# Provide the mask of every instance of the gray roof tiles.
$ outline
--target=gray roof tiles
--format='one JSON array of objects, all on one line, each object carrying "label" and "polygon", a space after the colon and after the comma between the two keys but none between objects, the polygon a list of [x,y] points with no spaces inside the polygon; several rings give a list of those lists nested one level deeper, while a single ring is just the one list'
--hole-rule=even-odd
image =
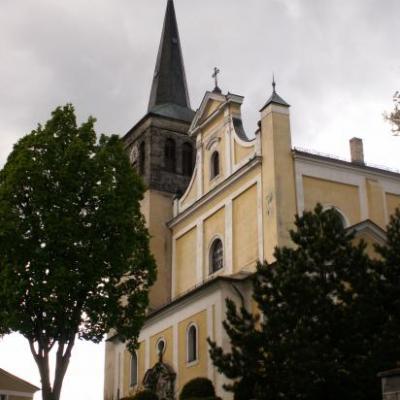
[{"label": "gray roof tiles", "polygon": [[[173,0],[168,0],[163,29],[156,64],[149,103],[148,112],[164,115],[163,113],[172,114],[174,118],[185,117],[182,119],[187,120],[190,114],[190,104],[183,59],[176,17]],[[181,108],[188,110],[184,112]]]}]

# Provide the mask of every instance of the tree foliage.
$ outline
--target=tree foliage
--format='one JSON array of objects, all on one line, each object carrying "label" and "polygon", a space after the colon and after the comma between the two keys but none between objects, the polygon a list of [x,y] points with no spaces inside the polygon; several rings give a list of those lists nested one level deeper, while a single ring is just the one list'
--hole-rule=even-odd
[{"label": "tree foliage", "polygon": [[[144,313],[148,303],[148,290],[155,278],[155,264],[149,250],[149,237],[139,203],[143,197],[144,186],[140,178],[133,172],[118,136],[96,138],[93,117],[78,127],[72,104],[55,109],[49,121],[20,140],[14,147],[0,175],[0,332],[18,332],[28,339],[32,353],[40,371],[44,399],[58,399],[75,338],[96,342],[100,342],[105,334],[113,329],[128,341],[131,348],[135,347],[138,334],[144,319]],[[57,346],[55,378],[51,386],[49,375],[49,352]]]},{"label": "tree foliage", "polygon": [[215,399],[215,389],[213,383],[207,378],[201,377],[197,377],[187,382],[183,387],[180,394],[179,398],[180,400],[199,399]]},{"label": "tree foliage", "polygon": [[387,245],[379,247],[380,259],[371,259],[366,255],[364,242],[355,243],[353,234],[344,229],[339,216],[333,210],[323,211],[319,204],[313,212],[305,212],[302,217],[297,217],[291,236],[295,246],[291,248],[278,248],[275,252],[276,262],[260,264],[253,280],[254,297],[262,316],[261,320],[247,311],[243,304],[238,309],[233,301],[227,300],[228,310],[224,326],[232,345],[231,352],[227,353],[210,340],[210,353],[214,363],[224,375],[233,380],[227,389],[234,392],[236,399],[351,399],[380,399],[380,383],[376,376],[378,372],[395,367],[400,360],[400,211],[392,219],[387,232]]},{"label": "tree foliage", "polygon": [[392,131],[395,136],[399,136],[400,134],[400,92],[398,91],[397,90],[393,96],[394,109],[389,113],[384,112],[384,118],[392,124]]}]

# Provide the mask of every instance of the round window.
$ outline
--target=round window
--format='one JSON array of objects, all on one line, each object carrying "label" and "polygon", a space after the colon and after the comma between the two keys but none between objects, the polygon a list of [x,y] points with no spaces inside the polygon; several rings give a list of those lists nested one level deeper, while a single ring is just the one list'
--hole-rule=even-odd
[{"label": "round window", "polygon": [[158,355],[159,354],[164,354],[166,346],[166,342],[165,342],[164,338],[163,338],[158,339],[156,346]]}]

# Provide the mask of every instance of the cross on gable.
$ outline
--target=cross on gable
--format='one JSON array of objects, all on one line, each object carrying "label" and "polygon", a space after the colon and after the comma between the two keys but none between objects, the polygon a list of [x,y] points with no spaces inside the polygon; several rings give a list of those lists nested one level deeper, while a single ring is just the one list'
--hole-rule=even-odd
[{"label": "cross on gable", "polygon": [[212,75],[212,79],[213,77],[215,81],[215,88],[218,88],[218,76],[220,72],[220,70],[216,67],[214,67],[214,71]]}]

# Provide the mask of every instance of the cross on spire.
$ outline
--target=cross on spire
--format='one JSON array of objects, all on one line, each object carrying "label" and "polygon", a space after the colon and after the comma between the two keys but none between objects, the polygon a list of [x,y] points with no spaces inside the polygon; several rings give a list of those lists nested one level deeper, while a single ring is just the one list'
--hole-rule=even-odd
[{"label": "cross on spire", "polygon": [[274,75],[273,73],[272,81],[273,93],[276,93],[276,84]]},{"label": "cross on spire", "polygon": [[212,78],[214,78],[215,83],[215,87],[213,91],[217,93],[221,93],[221,90],[218,85],[218,75],[219,75],[221,71],[217,68],[219,67],[214,67],[214,72],[213,70]]}]

